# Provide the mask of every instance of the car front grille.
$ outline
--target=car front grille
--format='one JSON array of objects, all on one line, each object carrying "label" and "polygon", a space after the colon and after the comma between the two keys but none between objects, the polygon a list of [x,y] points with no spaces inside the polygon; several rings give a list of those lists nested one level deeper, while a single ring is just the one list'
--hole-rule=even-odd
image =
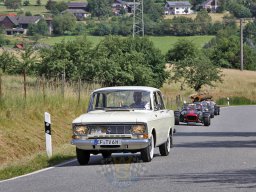
[{"label": "car front grille", "polygon": [[198,118],[195,116],[187,116],[187,120],[192,121],[194,121]]},{"label": "car front grille", "polygon": [[113,125],[109,124],[111,125],[90,125],[88,126],[90,131],[90,133],[93,129],[96,130],[106,130],[106,134],[131,134],[131,129],[132,125]]}]

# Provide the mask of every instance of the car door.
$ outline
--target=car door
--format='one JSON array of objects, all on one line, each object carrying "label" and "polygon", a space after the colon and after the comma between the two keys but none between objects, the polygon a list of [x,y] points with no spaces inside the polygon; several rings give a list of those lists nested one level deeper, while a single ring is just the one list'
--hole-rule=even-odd
[{"label": "car door", "polygon": [[164,105],[162,96],[161,92],[157,91],[155,92],[154,93],[154,111],[156,115],[156,121],[157,123],[155,128],[156,128],[157,141],[157,145],[161,144],[166,141],[167,135],[168,135],[169,127],[169,123],[168,121],[169,115],[166,110]]}]

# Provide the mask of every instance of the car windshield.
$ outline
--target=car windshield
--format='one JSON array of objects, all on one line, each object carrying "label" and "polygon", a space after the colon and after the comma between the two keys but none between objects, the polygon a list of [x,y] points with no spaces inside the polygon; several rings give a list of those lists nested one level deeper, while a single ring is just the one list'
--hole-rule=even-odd
[{"label": "car windshield", "polygon": [[151,110],[152,106],[150,100],[150,92],[146,91],[136,90],[108,90],[106,91],[100,91],[93,93],[90,104],[90,109],[88,110],[127,110],[134,109],[147,110]]}]

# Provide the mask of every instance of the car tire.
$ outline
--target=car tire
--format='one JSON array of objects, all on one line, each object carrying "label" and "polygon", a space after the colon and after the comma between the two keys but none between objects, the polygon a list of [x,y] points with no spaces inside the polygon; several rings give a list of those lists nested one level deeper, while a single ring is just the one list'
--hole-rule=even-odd
[{"label": "car tire", "polygon": [[210,120],[211,122],[210,117],[204,117],[204,122],[203,120],[204,126],[209,126],[210,124]]},{"label": "car tire", "polygon": [[102,152],[103,159],[104,158],[110,158],[112,153],[108,151],[104,151],[106,152]]},{"label": "car tire", "polygon": [[89,163],[90,157],[90,153],[88,151],[77,148],[76,149],[76,154],[78,162],[80,165],[87,165]]},{"label": "car tire", "polygon": [[168,156],[170,152],[170,150],[173,146],[173,144],[172,135],[168,135],[170,136],[168,137],[166,142],[159,146],[159,149],[161,156]]},{"label": "car tire", "polygon": [[179,121],[179,117],[175,117],[175,125],[179,125],[180,119]]},{"label": "car tire", "polygon": [[151,138],[150,137],[150,142],[149,144],[146,148],[141,151],[141,158],[143,162],[149,162],[153,159],[154,153],[154,139],[153,134]]}]

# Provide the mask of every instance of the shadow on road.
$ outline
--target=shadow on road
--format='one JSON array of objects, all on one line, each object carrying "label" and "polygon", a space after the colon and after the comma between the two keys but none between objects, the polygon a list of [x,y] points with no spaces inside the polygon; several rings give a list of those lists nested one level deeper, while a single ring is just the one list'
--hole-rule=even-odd
[{"label": "shadow on road", "polygon": [[171,181],[169,182],[184,183],[188,184],[191,183],[207,183],[226,184],[230,184],[234,187],[239,188],[256,188],[256,170],[236,170],[232,171],[215,172],[209,173],[189,173],[183,174],[161,175],[149,175],[138,178],[136,179],[143,180],[157,180],[166,179]]},{"label": "shadow on road", "polygon": [[226,141],[213,141],[197,142],[193,142],[177,144],[174,146],[176,147],[195,148],[256,148],[256,140],[248,140],[244,141],[238,140],[228,141],[224,140]]},{"label": "shadow on road", "polygon": [[195,137],[198,136],[215,137],[256,137],[256,132],[178,132],[174,135],[177,136],[191,136]]},{"label": "shadow on road", "polygon": [[[125,153],[123,154],[113,154],[111,157],[107,158],[103,158],[100,154],[98,155],[91,155],[90,160],[88,165],[82,165],[85,166],[92,166],[99,165],[116,164],[122,164],[139,163],[143,163],[143,160],[142,162],[141,158],[140,154],[137,154]],[[65,167],[80,166],[76,159],[73,159],[75,160],[71,162],[61,166],[57,166],[60,167]],[[157,158],[162,156],[158,154],[154,154],[154,158]]]}]

